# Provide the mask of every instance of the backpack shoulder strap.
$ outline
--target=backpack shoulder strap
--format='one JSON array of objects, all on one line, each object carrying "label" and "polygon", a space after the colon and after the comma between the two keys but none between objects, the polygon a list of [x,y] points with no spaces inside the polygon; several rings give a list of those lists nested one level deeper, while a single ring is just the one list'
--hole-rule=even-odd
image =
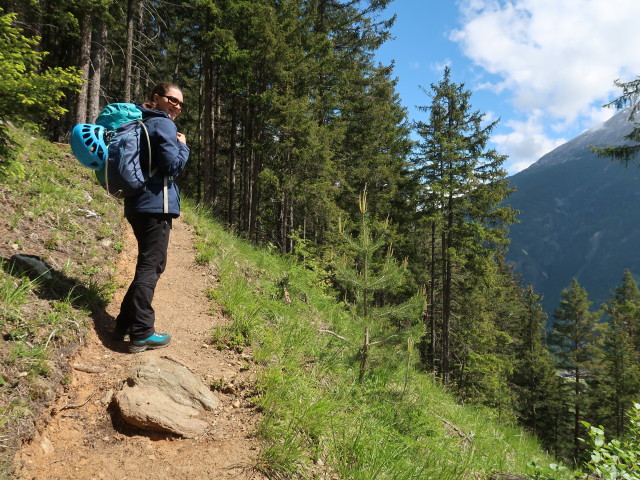
[{"label": "backpack shoulder strap", "polygon": [[145,124],[143,120],[141,119],[137,119],[136,121],[140,124],[145,133],[146,141],[147,139],[148,155],[148,171],[149,177],[153,176],[156,172],[152,170],[152,156],[151,149],[150,136]]},{"label": "backpack shoulder strap", "polygon": [[[147,140],[149,165],[148,170],[149,179],[157,173],[158,167],[152,170],[152,160],[151,149],[150,136],[148,131],[142,119],[137,119],[145,133],[146,138]],[[163,211],[166,215],[168,212],[168,181],[171,178],[165,175],[163,178]]]}]

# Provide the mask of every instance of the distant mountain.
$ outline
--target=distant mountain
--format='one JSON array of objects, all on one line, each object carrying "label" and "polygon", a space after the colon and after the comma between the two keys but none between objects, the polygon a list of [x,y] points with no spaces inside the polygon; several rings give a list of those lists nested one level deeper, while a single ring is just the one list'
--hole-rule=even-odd
[{"label": "distant mountain", "polygon": [[507,259],[523,277],[525,282],[533,285],[537,293],[544,295],[543,306],[550,317],[558,306],[561,290],[569,286],[574,276],[586,290],[595,309],[609,299],[613,289],[620,284],[625,267],[630,269],[636,279],[640,278],[640,169],[635,164],[627,168],[606,158],[600,158],[590,151],[590,146],[622,145],[623,137],[631,131],[633,125],[629,120],[629,109],[624,109],[607,121],[587,131],[544,156],[534,164],[510,178],[511,185],[517,188],[507,202],[521,213],[517,216],[521,223],[512,226],[510,232],[511,244]]}]

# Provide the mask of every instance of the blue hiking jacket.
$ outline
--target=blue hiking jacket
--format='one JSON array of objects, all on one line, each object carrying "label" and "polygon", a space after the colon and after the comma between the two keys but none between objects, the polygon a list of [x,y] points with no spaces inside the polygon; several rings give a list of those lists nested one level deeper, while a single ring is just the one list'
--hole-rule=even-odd
[{"label": "blue hiking jacket", "polygon": [[[149,181],[145,192],[137,196],[126,198],[124,202],[126,215],[132,212],[147,213],[163,213],[164,201],[164,177],[169,176],[175,178],[184,170],[191,150],[183,143],[177,141],[177,128],[174,122],[169,118],[165,112],[147,109],[138,103],[137,106],[142,112],[143,119],[149,134],[151,147],[152,168],[159,168],[158,172]],[[175,218],[180,215],[180,205],[179,188],[171,178],[168,182],[168,213]],[[148,146],[144,136],[141,142],[141,165],[148,165]]]}]

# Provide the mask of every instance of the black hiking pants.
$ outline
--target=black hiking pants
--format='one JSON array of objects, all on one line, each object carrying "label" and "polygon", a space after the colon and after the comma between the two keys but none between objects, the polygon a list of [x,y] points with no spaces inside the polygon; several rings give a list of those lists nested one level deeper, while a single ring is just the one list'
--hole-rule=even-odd
[{"label": "black hiking pants", "polygon": [[160,276],[165,271],[170,231],[172,227],[172,217],[166,214],[130,213],[126,217],[131,225],[138,244],[138,254],[135,275],[121,304],[120,312],[116,320],[116,330],[123,334],[129,332],[131,340],[142,340],[154,334],[155,312],[152,305],[155,289]]}]

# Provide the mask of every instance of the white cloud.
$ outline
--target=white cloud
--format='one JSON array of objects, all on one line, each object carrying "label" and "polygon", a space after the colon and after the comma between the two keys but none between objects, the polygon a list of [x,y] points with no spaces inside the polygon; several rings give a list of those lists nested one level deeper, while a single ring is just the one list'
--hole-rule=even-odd
[{"label": "white cloud", "polygon": [[594,126],[607,120],[616,113],[614,109],[610,108],[597,107],[593,107],[585,116],[586,119],[588,119],[588,123],[587,128]]},{"label": "white cloud", "polygon": [[488,111],[486,112],[482,112],[484,113],[483,120],[483,126],[485,126],[494,122],[495,121],[500,119],[500,118],[495,111]]},{"label": "white cloud", "polygon": [[[512,133],[501,136],[500,141],[514,150],[531,153],[535,150],[543,151],[558,141],[549,140],[542,127],[532,130],[534,124],[547,125],[559,136],[569,125],[587,128],[611,116],[612,110],[601,110],[599,106],[618,94],[613,84],[616,79],[627,81],[640,74],[640,56],[637,52],[640,41],[640,30],[637,26],[637,20],[640,16],[640,0],[461,0],[460,9],[462,16],[461,27],[450,34],[452,39],[458,43],[467,57],[492,77],[478,82],[482,88],[508,95],[514,107],[526,116],[536,113],[525,122],[511,122]],[[517,162],[528,162],[524,158],[517,155]],[[534,139],[526,138],[534,132]],[[538,142],[538,148],[534,148],[533,142]]]},{"label": "white cloud", "polygon": [[431,70],[440,73],[444,72],[445,68],[451,66],[452,62],[451,60],[447,58],[444,61],[436,63],[432,63],[430,66]]},{"label": "white cloud", "polygon": [[542,117],[542,113],[539,109],[532,112],[528,119],[524,121],[512,120],[505,122],[505,127],[511,130],[511,133],[501,134],[497,134],[492,137],[492,142],[496,144],[498,151],[509,156],[506,166],[510,175],[518,172],[526,168],[537,160],[542,156],[562,144],[568,140],[563,138],[551,139],[546,135],[541,121]]},{"label": "white cloud", "polygon": [[640,42],[640,31],[637,27],[637,20],[640,16],[640,2],[632,0],[527,0],[499,1],[466,0],[461,3],[463,26],[452,33],[452,38],[462,46],[465,55],[488,72],[499,76],[501,80],[494,88],[508,88],[512,93],[515,106],[524,110],[538,108],[557,118],[574,118],[588,111],[593,102],[606,100],[613,92],[613,81],[618,78],[632,76],[640,72],[640,58],[637,54],[637,47]]}]

